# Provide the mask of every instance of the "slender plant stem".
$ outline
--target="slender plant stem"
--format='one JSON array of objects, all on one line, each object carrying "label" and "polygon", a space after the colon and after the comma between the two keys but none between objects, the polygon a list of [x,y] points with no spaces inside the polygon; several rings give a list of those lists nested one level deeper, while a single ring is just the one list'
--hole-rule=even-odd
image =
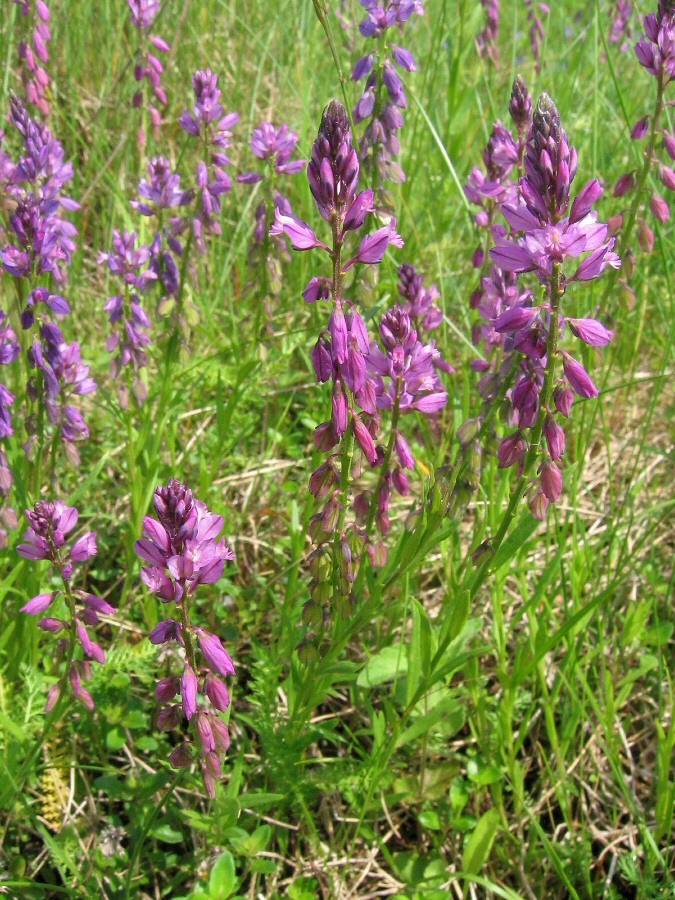
[{"label": "slender plant stem", "polygon": [[351,103],[347,93],[346,84],[346,79],[344,75],[334,41],[328,15],[328,8],[325,0],[312,0],[315,12],[320,23],[326,35],[339,80],[345,108],[348,116],[352,133],[354,132],[354,123],[351,110]]},{"label": "slender plant stem", "polygon": [[197,671],[195,650],[190,631],[189,609],[188,608],[189,600],[184,579],[181,583],[183,590],[183,596],[180,605],[182,627],[182,637],[184,642],[187,659],[193,671]]},{"label": "slender plant stem", "polygon": [[400,375],[396,380],[396,392],[392,412],[391,430],[389,439],[379,471],[379,476],[371,500],[365,526],[365,537],[364,546],[360,555],[358,570],[353,592],[357,595],[363,582],[367,560],[367,550],[373,525],[378,509],[379,495],[390,467],[391,460],[395,444],[398,422],[400,414],[400,396],[402,388]]},{"label": "slender plant stem", "polygon": [[165,803],[177,787],[184,776],[187,770],[181,769],[174,776],[168,787],[155,806],[147,820],[143,824],[139,837],[135,843],[126,876],[125,880],[124,895],[127,900],[132,897],[131,890],[131,883],[134,871],[143,846],[151,828]]}]

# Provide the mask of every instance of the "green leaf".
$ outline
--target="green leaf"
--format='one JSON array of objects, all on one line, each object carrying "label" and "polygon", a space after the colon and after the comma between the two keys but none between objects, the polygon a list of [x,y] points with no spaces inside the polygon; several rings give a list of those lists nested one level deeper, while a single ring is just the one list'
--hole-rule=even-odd
[{"label": "green leaf", "polygon": [[115,727],[109,731],[106,736],[106,748],[114,752],[120,749],[125,743],[126,737],[122,731],[119,728]]},{"label": "green leaf", "polygon": [[250,871],[268,875],[275,873],[277,869],[277,864],[274,860],[263,858],[253,859],[250,863]]},{"label": "green leaf", "polygon": [[528,511],[521,519],[516,527],[506,540],[502,544],[495,556],[490,568],[492,572],[498,571],[501,567],[510,562],[539,526],[540,522]]},{"label": "green leaf", "polygon": [[373,687],[391,680],[407,672],[408,663],[406,655],[399,645],[384,648],[370,659],[359,673],[357,679],[357,686],[362,687]]},{"label": "green leaf", "polygon": [[500,819],[498,809],[492,808],[485,813],[479,820],[464,849],[462,860],[462,868],[464,872],[471,874],[478,874],[488,858],[499,824]]},{"label": "green leaf", "polygon": [[502,779],[502,774],[498,768],[484,763],[483,760],[472,759],[467,762],[467,775],[471,782],[480,786],[486,786],[496,783]]},{"label": "green leaf", "polygon": [[396,744],[398,748],[428,733],[441,723],[449,725],[450,729],[446,734],[456,733],[462,726],[465,720],[465,710],[464,705],[452,697],[448,697],[437,704],[427,713],[418,717],[412,724],[401,733]]},{"label": "green leaf", "polygon": [[236,886],[236,871],[234,859],[229,851],[225,850],[219,857],[214,865],[209,878],[209,889],[211,900],[224,900],[232,894]]},{"label": "green leaf", "polygon": [[440,818],[437,812],[433,810],[427,810],[419,813],[418,818],[419,823],[425,828],[427,829],[436,831],[441,829],[441,825]]},{"label": "green leaf", "polygon": [[157,839],[165,843],[174,844],[183,843],[184,837],[182,833],[173,829],[169,823],[161,823],[152,829],[151,834]]},{"label": "green leaf", "polygon": [[256,793],[252,792],[243,794],[239,796],[239,805],[243,808],[247,808],[254,809],[262,807],[272,806],[278,804],[286,799],[286,795],[278,793]]},{"label": "green leaf", "polygon": [[315,879],[306,877],[295,879],[295,882],[288,887],[287,894],[289,900],[313,900],[317,895],[318,885]]},{"label": "green leaf", "polygon": [[264,824],[256,829],[250,837],[251,855],[256,855],[266,848],[272,836],[272,827],[268,824]]}]

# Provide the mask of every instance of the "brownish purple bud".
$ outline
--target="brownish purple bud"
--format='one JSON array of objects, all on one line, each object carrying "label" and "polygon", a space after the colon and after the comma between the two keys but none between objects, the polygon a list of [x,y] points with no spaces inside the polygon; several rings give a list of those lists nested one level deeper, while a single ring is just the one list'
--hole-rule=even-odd
[{"label": "brownish purple bud", "polygon": [[509,112],[519,133],[522,134],[528,130],[532,116],[532,101],[525,80],[521,75],[517,75],[513,83],[509,108]]}]

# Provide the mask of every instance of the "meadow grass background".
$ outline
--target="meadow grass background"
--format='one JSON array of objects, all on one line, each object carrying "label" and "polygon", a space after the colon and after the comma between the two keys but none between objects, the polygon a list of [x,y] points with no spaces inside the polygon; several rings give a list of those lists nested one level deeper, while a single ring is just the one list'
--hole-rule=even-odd
[{"label": "meadow grass background", "polygon": [[[160,323],[154,327],[147,403],[135,421],[120,412],[107,372],[107,278],[95,255],[110,246],[112,230],[145,228],[129,205],[139,176],[138,111],[131,109],[134,36],[123,0],[53,1],[49,72],[53,80],[51,127],[73,162],[79,243],[66,293],[73,309],[66,336],[80,340],[100,386],[87,412],[91,431],[79,469],[59,467],[50,495],[67,497],[99,533],[99,553],[88,572],[89,584],[120,609],[109,629],[108,663],[94,675],[95,715],[77,710],[55,730],[24,772],[44,717],[43,641],[33,619],[16,610],[43,586],[39,569],[16,556],[17,531],[0,557],[0,719],[3,876],[9,895],[24,897],[329,897],[674,897],[673,869],[672,352],[675,312],[671,271],[675,241],[671,222],[657,226],[654,253],[636,252],[633,300],[603,279],[568,293],[566,314],[597,315],[617,331],[612,345],[585,358],[602,393],[596,402],[576,403],[567,431],[564,494],[544,525],[519,531],[414,710],[405,711],[416,688],[423,645],[432,647],[452,607],[465,553],[497,529],[509,492],[509,474],[488,463],[475,501],[416,573],[393,585],[342,654],[321,659],[308,671],[296,657],[301,607],[308,598],[306,526],[315,507],[306,482],[319,460],[310,437],[329,407],[328,388],[316,385],[309,356],[325,311],[302,303],[301,290],[323,264],[311,254],[292,254],[278,305],[261,339],[256,326],[260,299],[247,258],[257,191],[237,184],[224,201],[223,238],[213,240],[189,290],[195,315],[183,349],[162,341]],[[652,108],[656,86],[629,51],[606,45],[610,3],[564,2],[551,7],[538,75],[530,53],[524,4],[502,0],[499,67],[477,56],[474,40],[485,15],[478,2],[427,0],[425,16],[411,19],[400,42],[414,51],[419,71],[405,80],[409,100],[400,158],[408,179],[393,191],[404,249],[388,253],[369,292],[368,322],[396,299],[396,266],[413,261],[441,291],[445,320],[437,342],[458,373],[448,378],[449,401],[433,434],[417,424],[415,490],[456,453],[455,429],[477,407],[476,376],[470,369],[475,228],[461,188],[498,118],[506,121],[512,77],[523,73],[534,97],[550,92],[580,159],[575,187],[596,176],[608,187],[599,207],[604,219],[621,209],[610,190],[619,174],[640,164],[640,144],[628,139],[634,121]],[[212,804],[191,776],[176,784],[166,762],[168,740],[151,726],[158,651],[145,637],[162,612],[140,583],[133,547],[156,486],[173,476],[187,483],[224,521],[238,562],[201,603],[202,621],[223,637],[237,665],[226,776]],[[190,74],[208,66],[218,74],[225,110],[237,110],[232,173],[254,167],[247,141],[259,121],[288,122],[301,136],[299,151],[307,158],[325,103],[341,90],[325,37],[309,0],[167,0],[153,29],[171,44],[164,80],[170,99],[161,138],[147,146],[180,164],[186,141],[175,120],[192,101]],[[17,82],[18,8],[5,0],[0,28],[1,108]],[[286,181],[295,212],[320,228],[304,175]],[[330,18],[346,75],[364,40],[342,32]],[[393,509],[392,536],[403,531],[410,501]],[[111,827],[122,829],[117,854],[101,852]],[[16,509],[35,502],[17,477]],[[6,451],[20,473],[19,438]],[[9,300],[9,277],[2,276],[0,293]]]}]

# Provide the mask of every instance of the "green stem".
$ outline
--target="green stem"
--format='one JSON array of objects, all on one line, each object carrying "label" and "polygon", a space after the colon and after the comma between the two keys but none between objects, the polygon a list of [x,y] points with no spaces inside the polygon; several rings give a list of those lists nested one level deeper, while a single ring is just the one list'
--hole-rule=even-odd
[{"label": "green stem", "polygon": [[63,577],[62,573],[65,563],[61,558],[58,550],[47,537],[55,564],[61,575],[63,586],[63,592],[70,615],[70,629],[67,653],[65,659],[65,665],[59,683],[59,692],[56,702],[46,716],[40,733],[33,746],[32,750],[25,759],[17,776],[18,791],[23,787],[24,781],[38,756],[46,739],[59,719],[66,695],[66,690],[69,674],[73,661],[77,639],[77,623],[75,609],[75,600],[70,585],[69,580]]},{"label": "green stem", "polygon": [[347,82],[342,70],[333,38],[328,16],[328,9],[325,0],[312,0],[315,12],[326,35],[331,53],[337,72],[345,107],[349,120],[352,133],[354,133],[354,123],[351,110],[351,106],[346,87]]},{"label": "green stem", "polygon": [[400,414],[400,396],[402,387],[400,376],[396,380],[396,392],[392,412],[391,432],[383,460],[380,467],[378,478],[371,501],[365,526],[365,541],[359,560],[358,571],[354,587],[354,592],[358,597],[360,588],[363,582],[367,557],[367,549],[378,508],[378,498],[386,476],[389,471],[392,456],[395,444],[398,422]]},{"label": "green stem", "polygon": [[185,582],[181,580],[181,586],[183,589],[183,596],[180,605],[182,627],[182,635],[185,647],[186,656],[193,671],[197,671],[195,650],[190,629],[189,611],[188,607],[189,601]]},{"label": "green stem", "polygon": [[[341,440],[340,446],[341,468],[339,486],[339,515],[333,542],[332,580],[334,592],[344,595],[339,574],[339,562],[341,551],[341,535],[344,528],[350,487],[351,466],[353,461],[355,440],[353,424],[350,420],[348,427]],[[333,305],[342,308],[342,272],[341,261],[342,239],[342,216],[340,211],[336,211],[333,215],[332,223],[333,249],[331,254],[333,266],[332,277]],[[340,376],[338,376],[352,416],[353,408],[351,393]]]}]

